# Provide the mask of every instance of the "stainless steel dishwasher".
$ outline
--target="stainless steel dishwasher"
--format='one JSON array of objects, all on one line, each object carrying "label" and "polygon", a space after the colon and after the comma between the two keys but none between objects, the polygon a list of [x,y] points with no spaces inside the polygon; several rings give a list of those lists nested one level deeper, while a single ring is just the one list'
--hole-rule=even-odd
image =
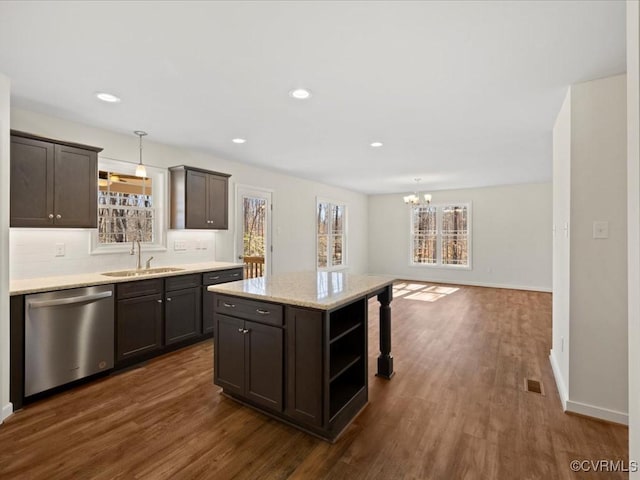
[{"label": "stainless steel dishwasher", "polygon": [[25,396],[29,396],[112,368],[114,363],[114,308],[113,285],[80,288],[39,294],[27,295],[25,301]]}]

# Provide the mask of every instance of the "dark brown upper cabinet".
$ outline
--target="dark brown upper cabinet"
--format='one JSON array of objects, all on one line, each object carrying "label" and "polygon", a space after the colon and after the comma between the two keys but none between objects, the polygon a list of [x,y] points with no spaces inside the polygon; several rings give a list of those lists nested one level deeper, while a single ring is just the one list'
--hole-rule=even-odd
[{"label": "dark brown upper cabinet", "polygon": [[56,227],[97,228],[97,155],[101,148],[59,141],[11,130],[10,177],[10,227]]},{"label": "dark brown upper cabinet", "polygon": [[231,175],[185,166],[170,167],[171,179],[171,229],[228,229],[228,180]]}]

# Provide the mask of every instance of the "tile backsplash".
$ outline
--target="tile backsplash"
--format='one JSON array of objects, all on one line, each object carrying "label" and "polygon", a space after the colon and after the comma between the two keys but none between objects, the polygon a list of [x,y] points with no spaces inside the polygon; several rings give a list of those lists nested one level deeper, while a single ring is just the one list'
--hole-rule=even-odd
[{"label": "tile backsplash", "polygon": [[[56,229],[12,228],[10,232],[10,279],[23,279],[134,268],[136,264],[135,257],[126,253],[90,254],[90,248],[92,229]],[[168,230],[167,235],[167,251],[145,251],[144,244],[142,248],[142,262],[153,255],[153,266],[163,266],[211,261],[215,261],[215,232],[206,230]]]}]

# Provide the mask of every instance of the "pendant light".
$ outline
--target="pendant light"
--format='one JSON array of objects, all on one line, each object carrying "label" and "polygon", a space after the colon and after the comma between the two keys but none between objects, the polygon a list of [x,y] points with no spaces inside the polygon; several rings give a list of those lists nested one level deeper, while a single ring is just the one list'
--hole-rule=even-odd
[{"label": "pendant light", "polygon": [[146,169],[142,162],[142,137],[147,135],[147,133],[143,131],[133,131],[134,134],[139,136],[139,144],[140,154],[139,163],[137,167],[136,166],[135,176],[143,178],[147,177]]}]

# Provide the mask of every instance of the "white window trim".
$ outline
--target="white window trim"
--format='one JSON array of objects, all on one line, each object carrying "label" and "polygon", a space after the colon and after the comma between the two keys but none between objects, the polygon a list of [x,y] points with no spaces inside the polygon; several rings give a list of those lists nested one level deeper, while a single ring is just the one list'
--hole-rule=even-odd
[{"label": "white window trim", "polygon": [[[167,251],[167,238],[166,231],[168,223],[167,199],[168,185],[168,179],[167,170],[145,164],[148,177],[152,179],[153,191],[153,204],[155,209],[154,224],[154,242],[140,242],[145,251]],[[98,228],[92,229],[89,255],[113,254],[129,252],[131,248],[131,243],[103,244],[98,243]],[[98,170],[117,172],[125,174],[134,175],[137,164],[130,162],[103,157],[98,157]],[[96,197],[96,208],[98,208],[98,198]]]},{"label": "white window trim", "polygon": [[468,249],[467,253],[468,259],[468,265],[450,265],[441,263],[441,250],[442,214],[436,213],[437,228],[436,233],[436,244],[437,260],[435,264],[417,263],[413,262],[413,239],[414,235],[413,228],[412,207],[410,207],[408,212],[409,226],[408,259],[410,267],[420,268],[464,270],[472,270],[472,249],[473,242],[472,217],[472,201],[466,202],[448,202],[436,204],[430,204],[429,206],[438,208],[438,213],[443,206],[461,205],[467,208],[467,243]]},{"label": "white window trim", "polygon": [[[347,203],[340,200],[323,197],[316,197],[315,214],[315,222],[316,226],[315,235],[315,257],[314,261],[316,266],[316,270],[320,272],[331,272],[344,270],[348,269],[348,230],[349,208]],[[343,248],[342,255],[343,263],[340,265],[328,267],[322,267],[318,266],[318,235],[319,235],[317,222],[318,206],[321,203],[327,203],[335,205],[341,205],[345,207],[345,211],[343,221]],[[331,245],[329,242],[329,253],[331,250]],[[329,257],[327,259],[329,262]]]}]

